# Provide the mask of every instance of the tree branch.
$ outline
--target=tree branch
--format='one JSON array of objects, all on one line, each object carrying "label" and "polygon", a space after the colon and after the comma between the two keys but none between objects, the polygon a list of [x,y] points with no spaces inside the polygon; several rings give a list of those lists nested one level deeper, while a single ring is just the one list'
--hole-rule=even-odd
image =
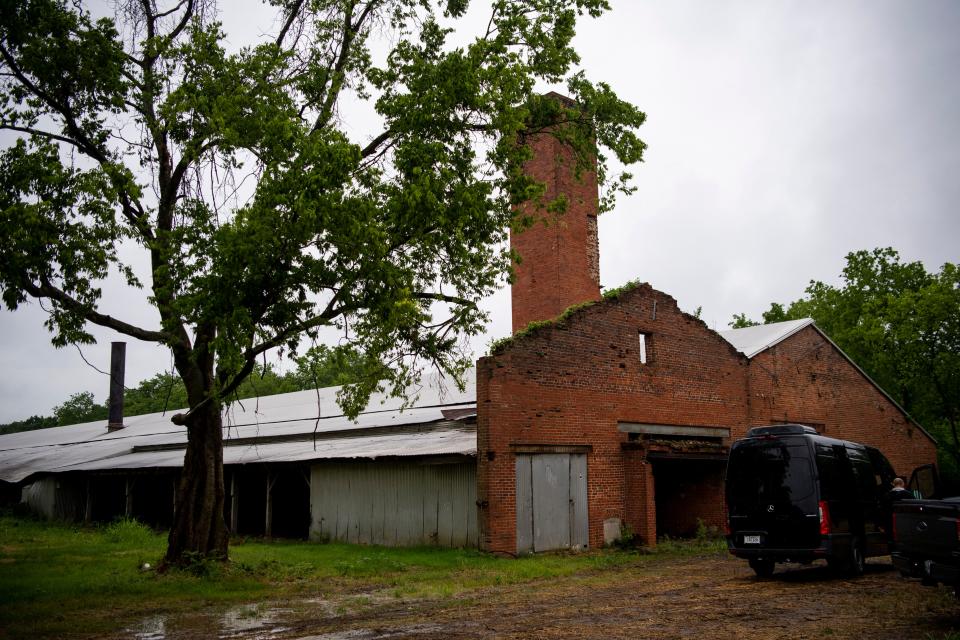
[{"label": "tree branch", "polygon": [[380,146],[385,142],[390,139],[392,132],[388,130],[383,132],[376,137],[361,150],[361,158],[366,158],[375,153]]},{"label": "tree branch", "polygon": [[477,308],[476,302],[465,298],[438,293],[424,292],[416,292],[411,295],[414,299],[429,300],[452,303],[473,308]]},{"label": "tree branch", "polygon": [[10,130],[25,133],[58,141],[80,148],[81,147],[81,143],[68,137],[48,132],[27,127],[23,127],[2,123],[0,123],[0,129]]},{"label": "tree branch", "polygon": [[162,18],[171,15],[180,9],[188,0],[182,0],[175,5],[175,6],[168,10],[164,12],[157,13],[155,16],[157,18]]},{"label": "tree branch", "polygon": [[340,52],[334,67],[327,98],[322,106],[320,113],[313,127],[313,131],[317,131],[325,125],[331,116],[338,97],[343,86],[345,77],[344,70],[349,60],[353,41],[373,9],[377,4],[376,0],[370,0],[366,5],[354,24],[352,18],[353,2],[344,13],[344,21]]},{"label": "tree branch", "polygon": [[304,4],[304,0],[297,0],[296,4],[291,9],[286,21],[276,39],[275,43],[277,47],[280,47],[289,30],[292,26],[296,18],[299,14]]},{"label": "tree branch", "polygon": [[71,145],[75,142],[78,150],[96,160],[105,170],[118,192],[121,206],[124,214],[135,228],[143,235],[144,239],[152,239],[152,233],[148,225],[144,224],[145,214],[141,204],[136,199],[132,198],[121,182],[108,167],[112,164],[106,152],[93,143],[78,125],[75,117],[68,107],[56,100],[31,81],[19,67],[11,54],[4,46],[0,45],[0,55],[18,81],[34,95],[62,117],[67,130],[73,138]]},{"label": "tree branch", "polygon": [[80,302],[65,292],[51,284],[46,278],[42,278],[40,286],[29,282],[24,288],[28,293],[38,299],[47,298],[79,315],[91,323],[108,328],[137,339],[149,342],[165,343],[169,342],[169,337],[165,332],[147,330],[98,312]]}]

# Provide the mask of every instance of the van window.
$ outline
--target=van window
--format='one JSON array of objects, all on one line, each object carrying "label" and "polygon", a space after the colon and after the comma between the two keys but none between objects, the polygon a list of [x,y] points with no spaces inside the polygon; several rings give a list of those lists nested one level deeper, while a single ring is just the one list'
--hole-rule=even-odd
[{"label": "van window", "polygon": [[874,468],[874,472],[879,474],[878,485],[885,490],[889,489],[896,474],[891,464],[879,450],[871,447],[867,447],[867,452],[873,463]]},{"label": "van window", "polygon": [[728,505],[733,512],[743,512],[752,511],[762,504],[799,503],[814,495],[813,472],[809,450],[805,442],[787,444],[779,440],[766,440],[743,444],[731,451],[727,473]]},{"label": "van window", "polygon": [[874,468],[869,456],[865,450],[858,449],[847,447],[846,452],[852,466],[860,495],[863,497],[873,496],[877,494],[879,488],[878,483],[879,479],[875,473]]},{"label": "van window", "polygon": [[837,500],[842,498],[841,491],[844,485],[843,462],[837,458],[831,447],[817,444],[816,449],[816,457],[820,486],[820,496],[822,500]]}]

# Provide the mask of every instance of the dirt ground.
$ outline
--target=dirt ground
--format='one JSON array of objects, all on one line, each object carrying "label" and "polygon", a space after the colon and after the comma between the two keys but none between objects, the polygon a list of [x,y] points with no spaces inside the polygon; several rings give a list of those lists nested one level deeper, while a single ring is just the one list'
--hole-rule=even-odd
[{"label": "dirt ground", "polygon": [[[601,570],[559,580],[489,589],[465,597],[436,601],[404,601],[368,593],[358,613],[345,613],[329,602],[283,603],[282,608],[261,608],[253,615],[237,616],[242,622],[205,630],[203,636],[226,638],[277,638],[307,640],[443,639],[452,638],[675,638],[764,640],[774,638],[815,638],[926,639],[960,638],[960,603],[946,587],[930,588],[900,577],[886,558],[870,559],[865,575],[856,579],[837,578],[823,566],[779,565],[773,579],[758,580],[744,562],[723,555],[702,558],[655,560],[626,568]],[[192,624],[170,624],[156,634],[142,631],[126,636],[147,640],[164,638],[193,637],[202,630]]]}]

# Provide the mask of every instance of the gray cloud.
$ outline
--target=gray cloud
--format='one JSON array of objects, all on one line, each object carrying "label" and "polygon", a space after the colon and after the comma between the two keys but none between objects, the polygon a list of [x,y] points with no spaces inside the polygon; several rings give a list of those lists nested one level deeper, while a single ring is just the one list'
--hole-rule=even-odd
[{"label": "gray cloud", "polygon": [[[930,270],[958,259],[960,183],[955,174],[960,163],[960,86],[955,68],[960,57],[960,3],[949,1],[848,0],[828,3],[647,1],[613,0],[614,11],[597,22],[581,24],[578,37],[584,67],[593,79],[605,81],[649,114],[641,135],[650,146],[645,163],[634,170],[639,191],[600,219],[601,280],[609,288],[637,277],[676,297],[684,310],[703,307],[703,319],[722,330],[735,312],[758,316],[771,302],[797,299],[810,279],[836,282],[847,251],[888,245],[899,249],[906,260],[922,260]],[[35,309],[13,314],[0,310],[0,354],[9,374],[0,385],[0,422],[46,412],[73,392],[87,389],[104,398],[107,384],[71,350],[54,351],[41,325],[42,315]],[[168,356],[153,347],[129,345],[128,381],[134,382],[170,365]],[[473,342],[479,352],[490,339],[510,332],[509,293],[503,290],[485,304],[493,315],[489,334]],[[233,7],[226,28],[260,33],[269,29]],[[150,322],[150,310],[117,293],[111,307]],[[104,344],[84,351],[106,364],[110,347]],[[371,118],[350,131],[362,137]]]}]

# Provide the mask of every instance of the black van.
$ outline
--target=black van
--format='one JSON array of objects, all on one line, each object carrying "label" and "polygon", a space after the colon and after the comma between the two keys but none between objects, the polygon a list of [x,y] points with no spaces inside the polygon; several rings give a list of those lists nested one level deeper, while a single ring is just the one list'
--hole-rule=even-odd
[{"label": "black van", "polygon": [[728,548],[733,555],[746,559],[759,577],[771,576],[778,561],[808,563],[824,558],[830,566],[853,575],[862,574],[865,557],[888,554],[886,495],[895,476],[892,466],[878,450],[858,443],[820,436],[812,427],[795,424],[750,428],[746,438],[732,443],[726,474],[726,499],[728,511]]}]

